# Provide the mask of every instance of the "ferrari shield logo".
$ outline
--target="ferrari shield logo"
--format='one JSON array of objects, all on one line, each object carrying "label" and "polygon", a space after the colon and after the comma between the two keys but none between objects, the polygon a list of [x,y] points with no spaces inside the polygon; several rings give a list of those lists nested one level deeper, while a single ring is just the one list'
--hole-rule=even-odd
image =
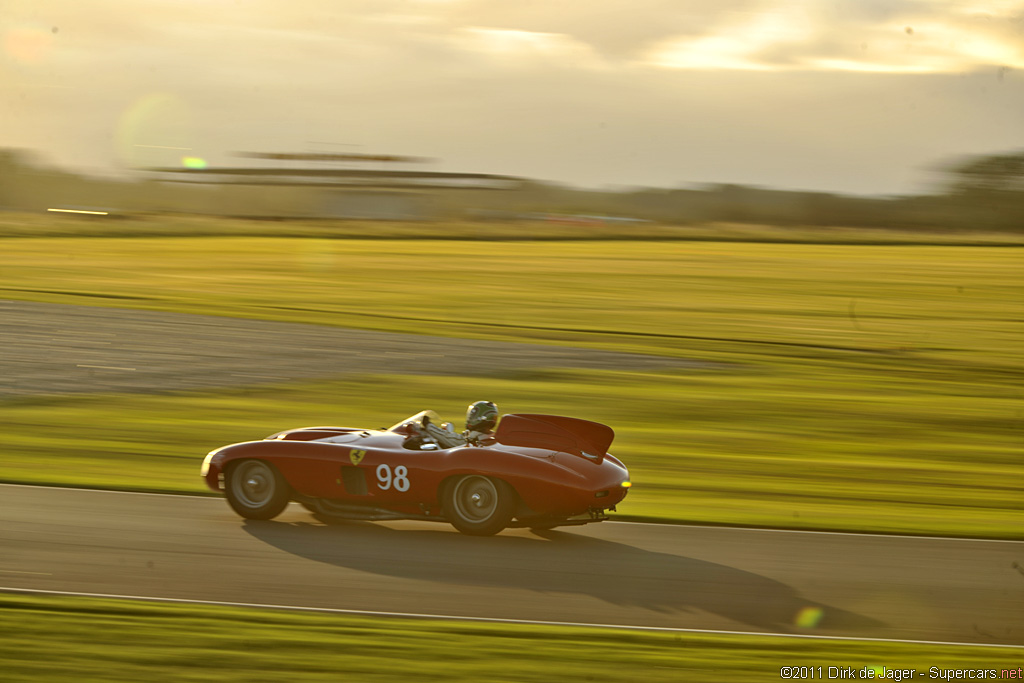
[{"label": "ferrari shield logo", "polygon": [[358,449],[354,449],[350,451],[350,459],[353,465],[359,465],[363,459],[366,453],[365,450]]}]

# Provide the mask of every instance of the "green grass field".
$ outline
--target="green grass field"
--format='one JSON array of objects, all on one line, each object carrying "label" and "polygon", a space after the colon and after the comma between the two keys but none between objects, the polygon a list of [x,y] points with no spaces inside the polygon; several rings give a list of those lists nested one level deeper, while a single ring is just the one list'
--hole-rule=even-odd
[{"label": "green grass field", "polygon": [[683,225],[642,224],[577,224],[540,221],[506,222],[402,222],[314,219],[268,220],[203,216],[188,214],[135,214],[120,216],[71,216],[62,214],[0,213],[0,237],[210,237],[214,236],[397,240],[416,239],[512,241],[571,240],[575,241],[612,240],[628,241],[649,240],[733,242],[865,244],[1024,245],[1024,235],[1008,232],[855,228],[843,227],[840,219],[834,226],[776,226],[742,223],[714,223]]},{"label": "green grass field", "polygon": [[820,667],[826,681],[829,667],[916,669],[919,673],[911,680],[928,679],[930,669],[1017,670],[1021,664],[1020,649],[825,640],[463,622],[431,621],[205,606],[0,594],[0,656],[5,681],[85,680],[104,681],[172,680],[179,681],[416,681],[460,682],[499,681],[547,683],[551,681],[698,682],[779,680],[782,667]]},{"label": "green grass field", "polygon": [[[629,464],[636,486],[619,512],[637,519],[1021,538],[1024,527],[1024,414],[1021,330],[1024,282],[1020,249],[921,244],[932,237],[810,231],[804,241],[919,242],[898,245],[771,244],[794,236],[753,231],[761,243],[684,240],[743,237],[745,229],[648,235],[676,241],[585,241],[594,236],[569,227],[562,242],[485,240],[526,237],[480,227],[432,227],[426,232],[450,241],[410,239],[422,226],[371,226],[389,241],[340,239],[336,227],[162,219],[144,223],[0,222],[0,298],[188,312],[433,334],[617,349],[708,361],[704,369],[654,373],[544,369],[495,373],[488,377],[359,376],[188,393],[19,397],[0,400],[0,426],[5,436],[0,481],[199,493],[198,462],[213,447],[292,426],[326,423],[375,426],[392,420],[397,409],[431,407],[454,418],[470,400],[487,397],[509,410],[563,413],[608,422],[618,431],[613,450]],[[931,645],[422,621],[0,593],[0,679],[15,681],[77,680],[654,681],[780,680],[781,666],[916,668],[924,678],[929,669],[1008,669],[1020,666],[1019,650]],[[372,227],[350,226],[349,235],[366,235]],[[89,234],[149,236],[86,239]]]},{"label": "green grass field", "polygon": [[235,237],[13,239],[0,240],[0,297],[178,311],[432,334],[607,348],[710,361],[709,369],[663,373],[557,371],[501,372],[489,377],[348,377],[307,384],[260,386],[195,394],[10,398],[3,401],[0,423],[8,440],[0,480],[196,493],[198,461],[212,447],[303,424],[377,425],[394,420],[396,410],[430,406],[454,418],[469,401],[486,395],[507,410],[572,414],[610,423],[619,433],[613,450],[628,463],[637,484],[620,513],[670,521],[1020,537],[1024,524],[1021,316],[1024,308],[1024,261],[1018,248],[683,242],[513,242]]}]

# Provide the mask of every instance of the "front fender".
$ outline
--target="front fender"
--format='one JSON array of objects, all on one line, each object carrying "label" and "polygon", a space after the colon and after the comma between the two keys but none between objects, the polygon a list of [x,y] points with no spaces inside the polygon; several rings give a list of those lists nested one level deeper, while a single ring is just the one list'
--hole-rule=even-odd
[{"label": "front fender", "polygon": [[205,457],[201,467],[200,475],[208,487],[215,492],[224,492],[224,482],[223,475],[229,462],[248,457],[259,457],[251,447],[263,442],[242,442],[218,448],[208,453]]},{"label": "front fender", "polygon": [[324,460],[334,462],[337,458],[337,446],[310,441],[274,440],[263,440],[237,443],[222,447],[210,452],[205,458],[201,467],[201,475],[208,487],[215,492],[223,492],[223,475],[232,462],[247,459],[261,459],[274,464],[285,476],[291,486],[304,493],[301,478],[296,479],[295,470],[302,471],[308,468],[308,463]]}]

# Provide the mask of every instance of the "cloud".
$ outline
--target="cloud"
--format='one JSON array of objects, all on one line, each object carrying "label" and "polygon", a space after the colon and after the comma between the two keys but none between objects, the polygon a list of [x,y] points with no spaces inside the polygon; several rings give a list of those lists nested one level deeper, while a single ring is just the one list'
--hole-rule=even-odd
[{"label": "cloud", "polygon": [[532,67],[543,66],[559,68],[600,68],[607,65],[590,46],[563,34],[471,26],[461,29],[455,36],[454,43],[460,48],[485,57],[519,67]]},{"label": "cloud", "polygon": [[[926,158],[998,148],[1004,138],[1019,143],[1019,86],[1014,73],[997,82],[995,65],[1019,65],[1024,0],[955,2],[912,0],[724,0],[716,3],[670,0],[287,0],[2,0],[5,4],[0,36],[0,78],[7,96],[0,99],[0,146],[36,146],[76,166],[108,164],[115,157],[127,114],[152,95],[172,94],[178,103],[135,123],[142,143],[155,145],[172,136],[162,121],[171,117],[187,140],[170,140],[215,164],[232,163],[231,150],[320,150],[315,141],[444,158],[448,169],[519,173],[587,183],[728,180],[800,183],[825,175],[818,167],[799,175],[770,166],[791,148],[808,164],[828,153],[832,169],[847,169],[844,159],[868,152],[863,140],[889,140],[896,170]],[[945,91],[942,107],[920,98],[940,82]],[[877,173],[865,175],[872,191],[889,181]],[[970,78],[942,76],[976,70]],[[918,72],[937,76],[916,81]]]},{"label": "cloud", "polygon": [[444,18],[448,26],[478,25],[504,29],[566,35],[610,61],[628,62],[637,58],[651,45],[677,35],[697,35],[727,19],[733,13],[755,5],[757,0],[723,0],[713,3],[691,0],[589,0],[585,3],[569,0],[518,0],[514,2],[495,2],[488,0],[465,0],[451,5]]},{"label": "cloud", "polygon": [[330,66],[343,73],[357,67],[379,73],[378,64],[403,63],[405,69],[424,72],[437,69],[484,74],[490,69],[559,67],[625,69],[866,71],[920,73],[955,72],[986,66],[1024,67],[1024,0],[843,0],[827,3],[816,0],[726,0],[714,3],[674,0],[516,0],[290,0],[286,4],[275,0],[93,0],[86,4],[64,0],[12,0],[0,43],[13,77],[49,65],[75,73],[167,71],[167,67],[198,69],[197,78],[264,72],[269,80],[302,81]]},{"label": "cloud", "polygon": [[808,70],[907,73],[955,73],[987,66],[1024,68],[1024,36],[1020,33],[1024,19],[1024,1],[1006,2],[982,9],[980,5],[927,2],[897,2],[885,7],[869,3],[827,7],[813,0],[789,0],[783,3],[766,3],[756,10],[736,15],[732,22],[697,36],[677,36],[650,47],[643,61],[652,66],[679,69]]},{"label": "cloud", "polygon": [[[519,50],[506,50],[506,57],[518,53],[524,60],[536,58],[538,45],[529,50],[527,36],[558,36],[562,46],[572,45],[581,67],[591,67],[598,61],[611,68],[635,67],[722,70],[839,70],[918,73],[956,72],[986,66],[1024,67],[1024,0],[839,0],[827,3],[817,0],[729,0],[715,3],[675,0],[591,0],[585,4],[570,0],[519,0],[510,3],[491,0],[453,0],[396,5],[384,1],[381,15],[419,17],[418,29],[440,36],[458,36],[479,27],[490,31],[497,42],[511,43],[511,36],[521,36]],[[412,8],[420,14],[405,15]]]},{"label": "cloud", "polygon": [[813,36],[816,28],[813,18],[798,5],[792,4],[763,11],[746,13],[729,25],[721,26],[716,31],[697,36],[674,37],[650,48],[645,61],[650,64],[672,68],[697,69],[733,69],[768,70],[778,65],[764,59],[766,51],[797,47]]}]

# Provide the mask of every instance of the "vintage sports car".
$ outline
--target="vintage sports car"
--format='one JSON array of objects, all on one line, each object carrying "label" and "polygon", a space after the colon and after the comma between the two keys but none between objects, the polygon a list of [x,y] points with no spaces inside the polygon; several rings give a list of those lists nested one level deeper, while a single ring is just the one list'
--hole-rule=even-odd
[{"label": "vintage sports car", "polygon": [[607,452],[615,433],[606,425],[575,418],[536,414],[506,414],[498,421],[496,406],[487,428],[497,424],[493,431],[456,433],[432,411],[423,411],[385,430],[332,427],[312,427],[281,432],[261,440],[228,445],[207,454],[200,473],[211,490],[224,493],[233,510],[248,519],[273,519],[292,499],[318,515],[348,519],[373,520],[410,519],[447,521],[464,534],[492,535],[507,527],[549,528],[602,521],[625,496],[631,484],[626,466]]}]

